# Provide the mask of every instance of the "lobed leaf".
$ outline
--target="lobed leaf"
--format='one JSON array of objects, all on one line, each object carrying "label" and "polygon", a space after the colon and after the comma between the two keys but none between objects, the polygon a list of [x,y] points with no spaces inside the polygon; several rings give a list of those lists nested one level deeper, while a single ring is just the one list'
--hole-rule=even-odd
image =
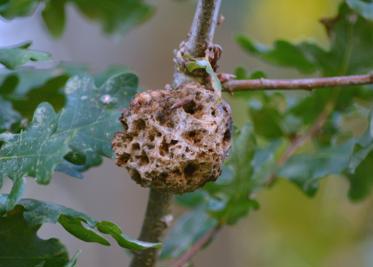
[{"label": "lobed leaf", "polygon": [[42,17],[45,24],[49,32],[52,36],[56,38],[62,35],[65,29],[66,19],[65,5],[67,1],[65,0],[48,0],[42,12]]},{"label": "lobed leaf", "polygon": [[[117,241],[118,245],[126,249],[133,250],[141,250],[151,248],[159,248],[161,244],[157,243],[144,242],[130,239],[124,235],[119,227],[113,223],[104,221],[98,222],[85,214],[59,205],[49,203],[31,199],[22,199],[14,209],[0,216],[0,266],[13,267],[46,266],[44,267],[71,267],[76,266],[80,251],[69,261],[68,254],[64,246],[56,239],[43,240],[38,238],[37,233],[41,226],[46,223],[61,224],[69,233],[86,242],[93,242],[105,245],[111,245],[103,235],[110,235]],[[6,196],[0,194],[0,204],[6,203]]]},{"label": "lobed leaf", "polygon": [[296,154],[288,160],[284,166],[278,171],[278,176],[288,179],[296,184],[304,191],[311,196],[315,194],[318,187],[320,179],[333,174],[336,175],[341,175],[348,167],[355,143],[354,139],[344,144],[333,147],[318,150],[311,154],[304,153],[300,154]]},{"label": "lobed leaf", "polygon": [[[369,159],[373,144],[368,131],[361,137],[357,137],[352,130],[343,126],[344,117],[356,109],[371,106],[373,92],[370,86],[327,90],[319,90],[309,93],[296,93],[266,92],[252,93],[248,96],[250,117],[253,123],[255,134],[261,138],[260,147],[272,142],[280,142],[290,144],[296,141],[298,136],[311,135],[296,147],[303,152],[296,153],[283,164],[280,153],[268,166],[269,170],[275,175],[292,181],[308,194],[313,195],[317,190],[320,179],[331,175],[346,176],[351,185],[349,196],[355,200],[360,199],[367,195],[371,189],[372,180],[369,175]],[[272,47],[262,45],[242,36],[238,37],[239,44],[248,52],[270,63],[283,67],[292,67],[305,74],[317,72],[324,76],[332,76],[356,74],[367,72],[373,70],[373,53],[371,47],[373,43],[373,21],[368,21],[362,11],[357,11],[357,6],[363,4],[358,1],[351,0],[341,4],[338,15],[334,18],[321,19],[323,24],[330,39],[330,46],[327,50],[314,43],[306,42],[294,44],[284,41],[277,41]],[[263,173],[254,170],[254,177],[259,177],[268,176],[268,170]],[[317,131],[311,130],[320,123],[324,124],[321,130]],[[245,71],[240,69],[240,76],[247,79]],[[364,2],[367,6],[372,4]]]},{"label": "lobed leaf", "polygon": [[24,209],[23,215],[28,225],[33,226],[41,225],[47,223],[60,224],[65,230],[79,239],[88,242],[98,243],[107,246],[111,245],[103,235],[103,234],[112,236],[116,240],[118,245],[124,248],[132,250],[141,250],[149,248],[157,248],[161,245],[157,243],[144,242],[136,240],[130,239],[122,233],[122,231],[115,223],[104,221],[99,222],[85,214],[63,206],[31,199],[23,199],[16,205]]},{"label": "lobed leaf", "polygon": [[[4,91],[0,92],[5,100],[7,100],[17,112],[21,114],[22,118],[27,120],[31,120],[34,112],[38,105],[42,102],[48,102],[58,111],[64,107],[66,100],[66,98],[62,90],[68,78],[68,76],[64,74],[58,75],[51,75],[48,79],[44,81],[44,77],[37,78],[37,73],[35,77],[27,77],[27,73],[22,71],[15,75],[11,74],[5,78],[5,88],[12,91],[8,93]],[[13,88],[6,84],[8,80],[14,78],[17,84]],[[35,79],[32,81],[26,79],[30,78]]]},{"label": "lobed leaf", "polygon": [[11,104],[0,97],[0,133],[9,129],[13,126],[12,125],[20,121],[22,117],[21,116],[13,107]]},{"label": "lobed leaf", "polygon": [[[50,55],[47,53],[39,51],[29,49],[31,42],[25,42],[27,43],[20,44],[13,47],[0,48],[0,64],[3,64],[6,68],[13,69],[20,66],[25,64],[31,61],[44,61],[50,59]],[[1,12],[1,4],[0,6],[0,14]]]},{"label": "lobed leaf", "polygon": [[66,5],[73,4],[78,10],[78,11],[88,19],[97,21],[102,24],[103,30],[108,33],[120,32],[121,33],[126,32],[130,28],[141,23],[149,18],[154,12],[153,8],[142,0],[108,0],[104,2],[99,0],[93,0],[89,1],[83,0],[29,0],[25,1],[13,0],[4,0],[0,2],[0,16],[8,19],[12,19],[19,17],[29,16],[34,13],[37,8],[41,3],[43,4],[42,17],[46,25],[48,30],[52,36],[57,37],[61,36],[64,31],[66,22],[65,19],[65,13]]},{"label": "lobed leaf", "polygon": [[23,177],[27,176],[34,177],[39,184],[48,184],[54,171],[58,170],[77,176],[83,171],[93,166],[100,164],[103,156],[112,157],[111,140],[115,132],[120,130],[120,126],[117,121],[120,115],[120,109],[126,106],[137,90],[137,77],[129,73],[113,76],[99,88],[95,87],[94,79],[89,76],[77,76],[70,79],[65,88],[67,103],[64,109],[56,114],[51,105],[46,103],[39,105],[29,128],[18,134],[5,134],[4,143],[0,149],[0,187],[4,178],[9,177],[14,182],[14,189],[20,188],[9,195],[9,201],[6,206],[7,210],[12,208],[21,193]]},{"label": "lobed leaf", "polygon": [[[69,150],[68,144],[72,139],[76,132],[69,132],[57,133],[58,125],[60,118],[49,104],[43,102],[35,112],[33,120],[30,127],[25,131],[15,135],[10,136],[0,150],[0,186],[6,177],[9,177],[15,185],[22,182],[23,177],[28,176],[34,177],[38,183],[47,184],[50,180],[54,170],[58,164],[62,161],[64,156]],[[18,194],[10,194],[9,202],[14,204],[15,199],[19,197]],[[9,203],[7,209],[14,208]]]},{"label": "lobed leaf", "polygon": [[138,79],[134,74],[126,73],[117,75],[106,81],[100,88],[96,88],[94,80],[88,76],[77,76],[69,80],[65,88],[68,100],[65,109],[61,111],[58,131],[64,132],[77,131],[76,135],[70,143],[71,150],[83,155],[86,160],[84,166],[87,168],[101,164],[102,156],[112,158],[111,141],[114,133],[120,130],[120,126],[118,122],[121,109],[127,106],[134,95],[137,91]]},{"label": "lobed leaf", "polygon": [[[50,69],[21,68],[11,71],[6,71],[0,72],[0,108],[2,112],[0,112],[0,133],[4,131],[14,132],[18,132],[22,129],[26,128],[30,121],[37,106],[42,102],[47,102],[51,104],[56,111],[60,111],[66,104],[66,96],[63,90],[69,77],[77,75],[85,75],[89,70],[83,66],[63,63]],[[103,85],[110,77],[128,72],[128,69],[120,66],[112,66],[103,72],[95,75],[95,84],[99,87]]]},{"label": "lobed leaf", "polygon": [[56,267],[65,267],[68,262],[68,254],[66,248],[56,239],[41,240],[36,234],[42,225],[36,225],[30,226],[23,217],[23,209],[18,207],[4,217],[0,217],[0,266],[5,267],[28,267],[33,266]]},{"label": "lobed leaf", "polygon": [[294,68],[303,73],[312,73],[316,71],[317,67],[317,63],[314,58],[308,49],[318,49],[315,45],[307,43],[303,43],[298,45],[290,44],[292,43],[282,40],[276,41],[272,47],[267,46],[263,44],[257,43],[249,38],[242,35],[239,35],[236,39],[241,48],[253,55],[257,56],[266,61],[272,64],[286,67],[290,67]]},{"label": "lobed leaf", "polygon": [[214,197],[217,202],[210,204],[210,212],[219,222],[229,224],[234,224],[241,218],[247,215],[249,211],[257,207],[257,203],[251,198],[251,194],[256,186],[256,182],[251,179],[253,172],[253,166],[251,163],[255,154],[256,141],[254,137],[253,128],[249,125],[245,125],[236,136],[232,146],[232,152],[226,164],[225,176],[220,177],[220,181],[214,184],[210,183],[205,189]]}]

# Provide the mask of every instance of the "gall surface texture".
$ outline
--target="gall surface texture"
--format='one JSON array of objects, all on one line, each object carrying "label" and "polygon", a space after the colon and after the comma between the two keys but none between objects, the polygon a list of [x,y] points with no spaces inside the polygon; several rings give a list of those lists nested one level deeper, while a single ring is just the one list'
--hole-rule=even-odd
[{"label": "gall surface texture", "polygon": [[132,101],[128,109],[124,110],[120,120],[125,130],[116,134],[113,141],[113,146],[116,156],[116,161],[119,166],[126,167],[131,177],[138,183],[145,187],[150,187],[162,191],[177,193],[189,192],[197,189],[207,182],[216,180],[220,175],[223,163],[231,146],[231,128],[232,122],[230,106],[214,92],[196,83],[188,83],[175,90],[160,90],[148,91],[137,94]]}]

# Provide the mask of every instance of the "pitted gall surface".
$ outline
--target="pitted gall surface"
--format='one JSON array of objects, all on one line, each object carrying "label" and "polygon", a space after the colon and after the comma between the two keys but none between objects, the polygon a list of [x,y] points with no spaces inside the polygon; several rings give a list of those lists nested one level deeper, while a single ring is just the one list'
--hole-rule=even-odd
[{"label": "pitted gall surface", "polygon": [[216,180],[220,174],[223,162],[231,145],[231,111],[229,105],[214,92],[198,84],[189,83],[176,90],[160,90],[148,91],[137,94],[132,101],[129,108],[124,110],[120,119],[124,128],[123,132],[117,133],[113,141],[113,148],[115,152],[117,164],[126,167],[130,175],[135,181],[143,186],[149,187],[168,192],[181,193],[195,190],[207,182]]}]

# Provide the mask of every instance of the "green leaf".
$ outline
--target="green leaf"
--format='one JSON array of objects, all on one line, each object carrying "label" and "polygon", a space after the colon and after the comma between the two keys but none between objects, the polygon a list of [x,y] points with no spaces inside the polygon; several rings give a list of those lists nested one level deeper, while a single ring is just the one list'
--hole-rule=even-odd
[{"label": "green leaf", "polygon": [[213,88],[217,93],[221,95],[222,87],[221,83],[210,63],[207,59],[203,58],[194,58],[196,59],[191,59],[186,63],[186,67],[188,71],[188,72],[192,73],[193,71],[202,69],[206,71],[206,73],[210,76],[211,80],[211,84]]},{"label": "green leaf", "polygon": [[373,185],[373,179],[372,175],[373,167],[372,163],[373,161],[373,118],[371,113],[370,118],[370,122],[367,129],[363,135],[358,139],[347,170],[346,175],[350,183],[349,197],[355,201],[361,200],[369,195],[372,189]]},{"label": "green leaf", "polygon": [[161,252],[161,258],[164,259],[177,258],[190,248],[193,244],[208,232],[217,226],[217,221],[206,214],[204,210],[200,208],[196,208],[195,210],[188,212],[178,219],[177,222],[166,236],[163,248]]},{"label": "green leaf", "polygon": [[[49,102],[58,111],[64,106],[66,99],[62,90],[68,78],[61,68],[57,66],[57,68],[45,70],[37,70],[33,68],[23,68],[12,71],[7,71],[3,73],[0,73],[0,101],[2,105],[0,109],[4,109],[4,112],[0,113],[0,132],[4,130],[14,132],[18,132],[22,129],[25,128],[31,119],[36,108],[41,102]],[[2,130],[1,121],[5,122]]]},{"label": "green leaf", "polygon": [[78,257],[79,257],[81,253],[80,249],[79,251],[77,251],[75,255],[73,257],[67,264],[65,267],[77,267]]},{"label": "green leaf", "polygon": [[35,225],[31,226],[24,220],[22,208],[18,207],[4,217],[0,217],[0,266],[5,267],[29,267],[33,266],[56,267],[65,267],[68,262],[68,254],[66,249],[58,240],[54,239],[42,240],[36,235],[41,226],[42,225]]},{"label": "green leaf", "polygon": [[[48,184],[56,168],[77,177],[76,172],[80,172],[101,163],[103,156],[112,157],[111,142],[114,133],[120,130],[119,118],[121,109],[128,105],[130,100],[137,90],[138,77],[129,73],[114,76],[99,88],[95,86],[93,78],[88,76],[77,76],[69,80],[66,86],[67,102],[66,107],[57,115],[49,104],[41,104],[36,110],[30,127],[19,134],[11,135],[7,134],[5,143],[0,149],[0,186],[5,177],[12,179],[15,185],[25,176],[34,177],[39,184]],[[12,196],[18,196],[10,199],[10,203],[14,203],[19,197],[19,193],[15,192]],[[75,165],[65,161],[70,160],[80,165]],[[79,161],[74,155],[79,155]],[[8,209],[13,207],[9,204]]]},{"label": "green leaf", "polygon": [[18,98],[11,95],[5,97],[12,101],[13,106],[24,118],[29,119],[31,118],[34,111],[38,105],[42,102],[47,102],[53,106],[55,110],[59,111],[63,108],[65,104],[66,98],[61,89],[62,89],[68,80],[68,76],[64,75],[59,75],[55,77],[52,77],[47,81],[39,87],[33,89],[29,91],[24,95]]},{"label": "green leaf", "polygon": [[[80,66],[64,63],[50,69],[20,68],[13,71],[6,71],[0,72],[0,102],[4,103],[0,108],[5,111],[0,113],[0,131],[18,132],[22,129],[26,128],[29,123],[38,104],[42,102],[48,102],[53,106],[56,111],[60,111],[64,106],[66,102],[66,97],[63,90],[67,80],[70,76],[81,75],[85,75],[89,69]],[[128,72],[128,69],[120,66],[113,66],[95,76],[95,83],[100,87],[112,76]],[[1,126],[2,123],[6,126]]]},{"label": "green leaf", "polygon": [[0,15],[8,19],[16,17],[19,17],[28,16],[32,14],[36,8],[40,1],[38,0],[2,0],[0,3]]},{"label": "green leaf", "polygon": [[[180,206],[186,207],[191,209],[199,206],[202,204],[207,202],[209,198],[209,196],[207,192],[201,189],[200,189],[193,192],[181,194],[176,196],[176,200],[177,204],[182,205]],[[222,176],[225,175],[224,168],[223,171]]]},{"label": "green leaf", "polygon": [[268,182],[268,178],[272,178],[273,173],[277,170],[277,156],[283,147],[283,143],[282,140],[275,140],[261,147],[257,147],[252,163],[253,167],[253,174],[251,179],[257,184],[256,192],[259,189]]},{"label": "green leaf", "polygon": [[130,28],[139,24],[145,21],[154,13],[154,9],[142,0],[107,0],[104,2],[100,0],[93,0],[89,1],[85,0],[4,0],[0,2],[0,15],[7,19],[12,19],[18,17],[28,16],[34,13],[41,2],[43,6],[42,16],[49,32],[55,37],[59,37],[63,32],[65,25],[65,9],[67,4],[73,4],[80,13],[88,19],[101,23],[104,31],[110,34],[116,32],[120,33],[127,32]]},{"label": "green leaf", "polygon": [[[291,180],[311,196],[316,192],[320,179],[330,175],[346,176],[350,180],[351,187],[349,195],[354,200],[360,199],[371,191],[371,179],[368,167],[373,144],[371,134],[368,129],[364,136],[359,138],[343,125],[344,117],[357,108],[370,108],[373,99],[371,86],[326,90],[319,90],[309,93],[284,93],[281,102],[275,99],[281,92],[252,93],[246,97],[249,101],[251,119],[254,126],[255,134],[264,138],[263,143],[271,142],[275,139],[282,140],[289,144],[300,134],[305,133],[320,121],[321,116],[327,116],[322,130],[313,134],[311,139],[306,145],[302,146],[302,153],[296,152],[279,171],[279,176]],[[256,43],[248,38],[242,36],[238,37],[239,44],[248,52],[270,63],[283,67],[292,67],[303,73],[319,73],[323,76],[332,76],[369,73],[373,68],[373,52],[371,48],[373,43],[373,21],[366,19],[369,8],[359,11],[357,7],[364,3],[364,8],[371,5],[369,1],[357,1],[351,0],[341,4],[338,15],[334,18],[323,19],[322,22],[330,39],[330,45],[328,49],[321,48],[316,43],[304,42],[293,44],[283,41],[278,41],[271,47]],[[254,172],[255,180],[268,176],[268,171],[276,174],[276,159],[272,159],[263,171]],[[239,76],[247,78],[246,71],[239,69]]]},{"label": "green leaf", "polygon": [[283,136],[283,131],[280,124],[282,119],[280,114],[277,109],[267,106],[260,107],[262,108],[252,107],[250,110],[250,117],[255,129],[255,133],[264,137],[268,139],[272,139],[279,138]]},{"label": "green leaf", "polygon": [[97,0],[86,1],[82,0],[72,0],[80,12],[89,19],[96,20],[102,24],[104,31],[108,33],[121,32],[127,32],[130,28],[143,22],[149,18],[154,13],[154,9],[142,0],[108,0],[104,2]]},{"label": "green leaf", "polygon": [[101,87],[110,77],[125,73],[129,72],[128,68],[124,66],[118,65],[112,65],[114,66],[110,66],[102,72],[95,75],[95,84],[99,87]]},{"label": "green leaf", "polygon": [[18,112],[14,110],[13,106],[11,104],[0,97],[0,133],[11,128],[13,124],[21,120],[21,116]]},{"label": "green leaf", "polygon": [[[18,116],[17,120],[12,121],[12,124],[7,126],[5,130],[13,132],[18,132],[22,129],[26,128],[30,121],[37,106],[42,102],[48,102],[53,106],[56,111],[60,111],[65,105],[66,99],[63,89],[69,77],[78,74],[86,73],[88,71],[80,66],[65,63],[49,69],[37,69],[29,67],[25,67],[10,71],[8,70],[0,72],[0,96],[4,103],[8,106],[7,110],[10,110],[10,105],[14,111],[19,113],[23,116]],[[6,113],[0,113],[0,120],[7,120]],[[105,82],[108,76],[106,76]]]},{"label": "green leaf", "polygon": [[[251,179],[253,172],[253,167],[251,163],[253,159],[256,146],[253,130],[250,125],[245,125],[240,131],[233,142],[231,156],[225,165],[231,170],[229,179],[226,178],[226,182],[219,180],[223,183],[215,186],[219,189],[216,194],[212,193],[218,198],[225,202],[224,208],[220,208],[213,211],[213,215],[221,222],[230,224],[234,224],[241,218],[245,216],[251,210],[257,207],[256,202],[252,200],[250,195],[256,185]],[[214,192],[216,189],[214,184],[210,184],[211,187],[210,192]]]},{"label": "green leaf", "polygon": [[324,50],[315,44],[307,42],[303,42],[295,45],[285,41],[277,41],[272,48],[255,42],[244,36],[240,36],[236,39],[244,50],[259,57],[267,62],[281,66],[292,67],[304,73],[312,73],[319,70],[325,76],[330,76],[350,74],[361,73],[371,70],[373,65],[371,58],[373,54],[371,47],[373,40],[373,21],[368,21],[359,16],[343,3],[340,7],[338,16],[336,18],[324,19],[323,23],[330,38],[330,46],[329,50]]},{"label": "green leaf", "polygon": [[65,6],[66,0],[46,0],[45,8],[43,9],[42,13],[42,17],[47,28],[50,34],[54,37],[59,37],[63,34],[65,27],[66,14],[65,13]]},{"label": "green leaf", "polygon": [[46,103],[42,103],[37,109],[30,127],[25,131],[19,134],[15,134],[10,137],[0,150],[0,181],[6,177],[16,180],[24,176],[34,176],[39,183],[48,183],[55,167],[57,162],[63,160],[64,155],[69,151],[68,144],[75,133],[71,132],[56,133],[59,117],[54,111],[52,107]]},{"label": "green leaf", "polygon": [[369,20],[373,20],[373,4],[371,1],[361,0],[346,0],[347,4],[354,10],[360,14],[360,15]]},{"label": "green leaf", "polygon": [[373,113],[370,114],[369,123],[367,129],[357,141],[355,147],[349,166],[349,169],[351,173],[355,173],[356,169],[368,155],[373,149]]},{"label": "green leaf", "polygon": [[54,111],[50,104],[45,103],[40,105],[36,111],[30,127],[25,131],[12,136],[0,149],[0,186],[4,178],[9,177],[15,184],[26,176],[34,177],[38,183],[47,184],[50,180],[54,170],[58,163],[62,161],[64,156],[69,150],[68,144],[72,139],[75,132],[67,132],[57,133],[57,128],[59,120],[59,116]]},{"label": "green leaf", "polygon": [[137,91],[138,79],[134,74],[126,73],[117,75],[106,81],[100,88],[96,88],[94,81],[90,76],[77,76],[70,79],[66,86],[65,90],[68,100],[65,108],[60,115],[60,121],[58,127],[58,131],[63,132],[68,132],[77,130],[77,134],[69,144],[71,149],[85,156],[86,160],[85,165],[87,167],[95,166],[101,163],[101,156],[112,158],[111,141],[114,133],[120,130],[120,124],[117,122],[120,115],[120,110],[127,106],[130,100]]},{"label": "green leaf", "polygon": [[160,248],[162,244],[158,243],[153,243],[130,239],[125,235],[123,234],[121,229],[116,225],[110,222],[106,221],[102,221],[102,222],[97,223],[97,229],[102,233],[110,235],[114,238],[121,247],[134,250],[141,250],[151,248]]},{"label": "green leaf", "polygon": [[352,174],[348,174],[347,176],[350,183],[349,197],[355,201],[361,200],[368,196],[372,189],[373,185],[373,154],[371,151],[361,162],[357,167]]},{"label": "green leaf", "polygon": [[348,167],[355,144],[354,140],[353,140],[341,145],[336,145],[332,147],[319,150],[312,154],[297,154],[293,156],[287,161],[285,165],[281,167],[278,173],[278,176],[283,177],[290,180],[299,186],[304,191],[311,196],[315,194],[319,184],[320,179],[330,175],[338,175],[343,174]]},{"label": "green leaf", "polygon": [[41,225],[46,223],[61,224],[65,230],[77,238],[86,242],[93,242],[108,246],[111,244],[101,234],[109,235],[115,239],[118,245],[126,249],[135,250],[141,250],[149,248],[159,248],[161,244],[157,243],[144,242],[130,239],[123,234],[121,229],[116,224],[105,221],[99,222],[85,214],[63,206],[31,199],[23,199],[16,205],[23,208],[25,221],[31,226]]},{"label": "green leaf", "polygon": [[25,64],[31,61],[44,61],[50,59],[50,55],[47,53],[39,51],[29,49],[31,42],[20,44],[13,47],[0,48],[0,63],[9,69],[13,69],[17,67]]},{"label": "green leaf", "polygon": [[311,44],[304,43],[299,45],[295,45],[283,40],[275,41],[273,48],[262,44],[256,43],[247,37],[240,35],[236,39],[238,43],[243,49],[251,54],[258,56],[262,59],[272,64],[280,65],[280,66],[296,68],[298,70],[303,73],[312,73],[316,71],[317,65],[314,58],[310,55],[308,51],[308,47],[311,46],[315,49],[317,48]]},{"label": "green leaf", "polygon": [[109,246],[110,244],[108,241],[94,231],[93,230],[87,229],[84,227],[82,219],[78,217],[79,218],[69,217],[70,216],[61,215],[58,221],[62,225],[65,230],[77,238],[86,242],[93,242],[98,243],[105,246]]},{"label": "green leaf", "polygon": [[22,177],[13,181],[13,186],[8,196],[5,204],[4,207],[0,206],[0,215],[5,211],[11,210],[21,198],[25,188],[25,179]]},{"label": "green leaf", "polygon": [[362,73],[371,71],[373,64],[370,58],[373,54],[371,47],[373,40],[373,21],[368,21],[351,10],[345,3],[340,6],[338,17],[334,18],[325,21],[324,24],[331,40],[330,50],[314,54],[318,61],[320,66],[320,68],[325,76]]}]

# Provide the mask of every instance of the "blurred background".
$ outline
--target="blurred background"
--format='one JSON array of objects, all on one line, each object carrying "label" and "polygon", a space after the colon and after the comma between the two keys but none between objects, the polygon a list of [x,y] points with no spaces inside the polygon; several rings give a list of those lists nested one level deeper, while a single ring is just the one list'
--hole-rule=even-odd
[{"label": "blurred background", "polygon": [[[226,227],[213,244],[196,257],[194,266],[235,267],[348,267],[354,266],[373,267],[373,198],[357,203],[351,203],[347,198],[347,181],[331,177],[323,181],[322,188],[314,199],[309,199],[292,184],[281,182],[271,189],[259,194],[261,208],[234,227]],[[100,26],[85,20],[78,15],[72,7],[68,9],[67,30],[61,39],[55,41],[46,32],[38,14],[26,19],[18,19],[10,22],[0,21],[0,46],[12,45],[32,39],[34,48],[50,52],[56,64],[60,61],[71,61],[89,65],[93,72],[101,71],[112,65],[125,65],[139,75],[141,86],[146,89],[160,88],[171,80],[173,70],[172,52],[186,36],[193,16],[195,1],[179,0],[154,0],[149,2],[156,6],[156,13],[152,19],[123,36],[108,36],[102,33]],[[224,49],[221,65],[224,72],[233,72],[236,67],[243,66],[251,70],[264,70],[272,77],[297,77],[297,72],[274,69],[248,56],[235,44],[234,37],[241,32],[267,44],[278,38],[296,41],[309,39],[328,47],[326,35],[318,19],[336,14],[339,0],[229,0],[224,2],[222,12],[226,19],[224,24],[219,28],[215,39]],[[96,218],[111,220],[119,224],[131,236],[136,237],[141,227],[147,199],[147,189],[140,188],[128,176],[125,170],[119,168],[111,161],[107,160],[102,166],[86,173],[84,181],[58,174],[48,187],[39,186],[28,180],[27,196],[59,203],[87,213]],[[43,237],[57,236],[66,244],[72,254],[82,248],[79,267],[128,266],[130,256],[117,247],[108,248],[81,242],[66,234],[57,226],[45,226],[39,234]],[[235,121],[240,124],[247,119],[245,101],[229,99],[233,106]]]}]

